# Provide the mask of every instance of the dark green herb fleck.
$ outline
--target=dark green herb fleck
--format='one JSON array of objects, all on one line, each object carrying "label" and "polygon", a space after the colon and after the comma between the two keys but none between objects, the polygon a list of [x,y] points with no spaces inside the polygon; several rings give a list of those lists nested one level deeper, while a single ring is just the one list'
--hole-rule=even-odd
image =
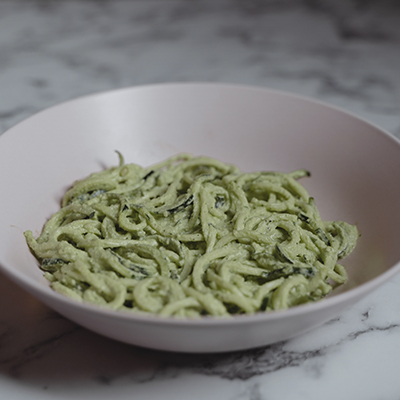
[{"label": "dark green herb fleck", "polygon": [[144,180],[146,181],[152,174],[154,174],[155,171],[153,170],[151,171],[144,176],[143,179]]},{"label": "dark green herb fleck", "polygon": [[193,203],[194,199],[193,195],[190,195],[183,203],[176,207],[172,208],[168,210],[167,211],[171,214],[173,214],[177,212],[181,211]]},{"label": "dark green herb fleck", "polygon": [[217,196],[215,200],[215,208],[219,208],[223,206],[224,206],[225,202],[225,198],[222,196]]}]

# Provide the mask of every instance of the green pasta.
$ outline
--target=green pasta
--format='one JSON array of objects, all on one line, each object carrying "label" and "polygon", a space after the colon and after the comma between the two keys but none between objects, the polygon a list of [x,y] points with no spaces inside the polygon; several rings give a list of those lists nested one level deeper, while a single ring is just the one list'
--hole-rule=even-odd
[{"label": "green pasta", "polygon": [[296,180],[310,175],[306,170],[299,170],[289,173],[266,172],[244,173],[234,166],[209,158],[181,154],[146,169],[134,164],[126,164],[120,154],[120,165],[91,175],[85,179],[75,182],[64,196],[61,209],[50,218],[37,240],[30,231],[25,232],[26,241],[54,290],[77,300],[115,309],[137,313],[179,317],[222,316],[284,309],[323,298],[336,286],[344,283],[347,279],[346,271],[338,260],[348,255],[355,247],[359,234],[355,226],[339,221],[322,221],[313,199]]}]

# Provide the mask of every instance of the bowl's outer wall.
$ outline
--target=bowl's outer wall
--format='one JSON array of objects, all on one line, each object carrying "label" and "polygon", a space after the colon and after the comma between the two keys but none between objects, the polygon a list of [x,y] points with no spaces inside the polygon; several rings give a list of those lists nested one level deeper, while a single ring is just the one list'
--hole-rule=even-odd
[{"label": "bowl's outer wall", "polygon": [[[227,321],[221,324],[188,324],[182,323],[178,326],[173,321],[167,320],[160,324],[154,323],[154,320],[122,318],[112,318],[99,312],[94,312],[90,309],[83,309],[76,304],[72,306],[61,301],[53,302],[52,307],[61,314],[82,326],[113,339],[127,343],[158,350],[192,353],[213,353],[234,351],[254,348],[289,339],[322,324],[337,315],[363,297],[366,293],[360,293],[355,297],[347,297],[344,301],[332,303],[317,309],[309,309],[286,318],[284,312],[276,318],[258,318],[253,321]],[[40,293],[36,293],[37,297],[46,303],[47,299]]]}]

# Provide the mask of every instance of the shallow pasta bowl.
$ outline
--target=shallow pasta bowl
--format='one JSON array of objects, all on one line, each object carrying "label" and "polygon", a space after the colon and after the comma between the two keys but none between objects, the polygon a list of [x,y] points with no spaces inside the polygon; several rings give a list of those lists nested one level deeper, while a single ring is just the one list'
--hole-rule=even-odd
[{"label": "shallow pasta bowl", "polygon": [[[252,348],[291,338],[333,318],[399,272],[400,248],[397,243],[400,232],[400,145],[397,139],[375,126],[346,112],[319,102],[282,92],[252,87],[197,83],[191,84],[168,84],[130,88],[93,95],[64,103],[34,115],[6,132],[0,139],[0,175],[2,190],[2,206],[0,210],[0,268],[3,273],[47,305],[73,321],[96,332],[127,343],[157,349],[187,352],[217,352]],[[38,234],[46,221],[60,206],[60,199],[72,182],[118,162],[114,150],[122,151],[127,161],[147,166],[181,152],[210,156],[237,165],[244,171],[273,170],[287,172],[302,168],[311,171],[312,177],[302,182],[315,199],[324,220],[343,220],[357,225],[362,235],[354,252],[342,262],[348,269],[349,281],[324,300],[283,311],[236,316],[231,318],[203,318],[192,320],[133,315],[76,302],[53,291],[47,282],[25,243],[23,232],[28,229]]]}]

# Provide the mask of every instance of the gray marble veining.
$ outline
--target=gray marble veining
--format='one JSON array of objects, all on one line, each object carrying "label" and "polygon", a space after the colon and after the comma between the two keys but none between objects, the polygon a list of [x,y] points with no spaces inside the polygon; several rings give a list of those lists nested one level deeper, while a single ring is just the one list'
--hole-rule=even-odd
[{"label": "gray marble veining", "polygon": [[[352,1],[336,2],[332,0],[282,1],[187,1],[183,0],[155,1],[4,1],[0,2],[0,132],[29,115],[59,102],[95,92],[133,85],[177,81],[214,81],[265,86],[294,92],[323,100],[364,117],[400,137],[400,7],[397,1]],[[128,346],[91,333],[56,314],[4,277],[0,275],[0,399],[68,399],[72,398],[121,399],[230,399],[234,400],[327,399],[398,400],[400,396],[400,276],[394,279],[337,319],[293,340],[249,351],[214,355],[171,354]]]}]

